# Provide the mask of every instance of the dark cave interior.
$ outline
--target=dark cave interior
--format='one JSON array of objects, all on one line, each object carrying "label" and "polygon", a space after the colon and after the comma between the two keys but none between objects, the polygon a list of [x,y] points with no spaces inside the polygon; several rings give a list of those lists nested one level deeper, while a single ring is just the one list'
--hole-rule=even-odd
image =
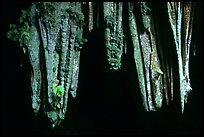
[{"label": "dark cave interior", "polygon": [[[203,94],[201,92],[201,70],[202,64],[201,57],[201,28],[202,26],[198,19],[197,30],[200,30],[196,32],[197,40],[197,56],[190,55],[190,78],[193,91],[189,94],[188,102],[185,106],[185,109],[183,115],[181,112],[179,101],[172,102],[169,106],[165,106],[161,109],[155,112],[145,112],[140,103],[139,86],[137,83],[137,74],[133,60],[132,53],[127,54],[122,57],[122,69],[116,72],[109,72],[107,68],[104,57],[103,47],[100,30],[93,30],[89,37],[89,41],[84,47],[81,54],[78,94],[76,98],[69,100],[68,111],[65,119],[57,129],[52,129],[49,121],[43,116],[35,116],[31,106],[31,99],[29,91],[29,86],[30,70],[29,65],[24,65],[21,67],[19,65],[22,60],[22,51],[18,45],[5,37],[6,32],[9,30],[9,24],[17,22],[21,10],[27,7],[30,3],[15,2],[2,3],[1,13],[2,15],[1,27],[3,33],[1,45],[1,58],[3,68],[1,72],[2,76],[1,101],[2,105],[1,106],[2,122],[1,123],[3,134],[59,134],[73,135],[82,134],[132,134],[136,135],[169,134],[183,134],[202,135],[202,110],[203,108],[201,99]],[[24,56],[24,64],[26,64],[27,61]],[[201,19],[201,14],[196,16]]]}]

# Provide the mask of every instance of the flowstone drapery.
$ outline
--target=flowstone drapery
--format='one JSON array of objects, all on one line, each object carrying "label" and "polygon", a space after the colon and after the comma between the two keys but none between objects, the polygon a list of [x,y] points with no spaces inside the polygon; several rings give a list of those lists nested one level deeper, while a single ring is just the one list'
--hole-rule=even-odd
[{"label": "flowstone drapery", "polygon": [[[107,2],[99,3],[98,8],[100,7],[103,13],[102,16],[97,15],[100,10],[94,7],[97,3],[89,2],[37,2],[31,4],[30,8],[26,11],[23,10],[18,25],[10,24],[11,30],[7,33],[7,37],[15,41],[19,42],[24,52],[29,55],[29,59],[32,67],[31,83],[32,103],[32,108],[36,114],[42,112],[48,116],[52,122],[53,128],[57,125],[65,118],[65,114],[67,110],[69,98],[69,93],[74,99],[77,93],[80,57],[80,52],[84,44],[87,40],[83,37],[84,28],[87,27],[87,33],[90,33],[95,27],[104,29],[104,42],[103,44],[106,50],[106,58],[111,72],[117,71],[122,68],[121,57],[129,52],[130,46],[132,46],[140,91],[143,106],[146,111],[155,111],[161,108],[163,104],[169,105],[174,98],[175,92],[179,92],[182,111],[184,113],[184,104],[187,100],[188,94],[191,90],[189,74],[189,59],[193,25],[194,15],[194,4],[190,2],[170,2],[162,3],[158,9],[155,8],[157,4],[145,2]],[[166,27],[169,31],[165,32],[159,24],[161,19],[164,19]],[[165,17],[158,17],[156,10],[162,12]],[[180,89],[174,89],[176,83]],[[179,84],[174,81],[178,77]],[[169,43],[165,43],[163,39],[168,40]],[[129,14],[124,16],[124,12]],[[85,17],[87,17],[87,22],[85,22]],[[100,25],[99,21],[103,22]],[[180,76],[176,77],[177,73]],[[83,7],[89,11],[84,10]]]}]

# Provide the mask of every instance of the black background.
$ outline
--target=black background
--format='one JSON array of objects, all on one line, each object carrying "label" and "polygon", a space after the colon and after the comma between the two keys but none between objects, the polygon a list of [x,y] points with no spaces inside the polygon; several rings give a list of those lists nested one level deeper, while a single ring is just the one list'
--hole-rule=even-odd
[{"label": "black background", "polygon": [[[139,89],[137,82],[137,75],[133,58],[131,54],[124,55],[122,60],[123,64],[121,70],[117,72],[109,72],[107,69],[103,53],[104,49],[102,43],[100,30],[94,30],[90,36],[89,41],[84,47],[81,54],[81,58],[78,95],[74,100],[70,99],[66,118],[58,128],[52,129],[48,119],[43,116],[34,116],[34,115],[31,105],[31,99],[29,91],[30,75],[29,71],[30,67],[27,63],[26,56],[23,56],[22,51],[16,43],[6,38],[5,35],[9,28],[9,24],[15,24],[18,20],[21,10],[25,9],[29,6],[30,2],[5,2],[1,4],[1,33],[3,34],[1,37],[1,60],[2,64],[1,71],[1,127],[4,134],[137,134],[135,135],[142,134],[184,134],[201,135],[202,133],[203,120],[202,113],[203,107],[201,99],[202,99],[201,86],[201,68],[202,64],[201,57],[202,52],[201,47],[201,23],[198,22],[199,30],[196,34],[198,42],[197,51],[197,55],[195,56],[190,55],[190,77],[193,90],[189,95],[188,102],[185,106],[184,114],[181,114],[181,110],[179,101],[175,101],[168,106],[165,106],[161,109],[155,112],[146,112],[144,111],[140,102]],[[23,68],[19,65],[22,59],[24,57],[24,63]],[[196,17],[201,19],[201,13],[198,17]]]}]

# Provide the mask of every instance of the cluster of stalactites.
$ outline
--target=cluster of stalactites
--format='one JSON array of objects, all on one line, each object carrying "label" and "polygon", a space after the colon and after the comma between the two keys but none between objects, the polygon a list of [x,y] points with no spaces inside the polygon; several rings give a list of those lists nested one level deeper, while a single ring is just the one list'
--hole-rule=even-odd
[{"label": "cluster of stalactites", "polygon": [[[174,66],[173,61],[171,58],[171,49],[175,50],[177,54],[178,69],[179,77],[180,97],[182,113],[184,109],[184,102],[187,101],[187,96],[191,89],[189,75],[189,56],[192,31],[193,12],[191,3],[166,3],[170,27],[172,31],[174,42],[173,48],[166,48],[161,41],[159,32],[160,26],[157,25],[152,10],[151,3],[144,2],[132,3],[128,2],[128,7],[128,28],[130,31],[134,53],[134,58],[137,71],[139,84],[144,107],[146,111],[154,111],[162,107],[164,102],[168,105],[173,99],[175,90],[173,89],[174,85]],[[83,22],[83,15],[78,11],[75,17],[81,17],[81,21],[73,21],[73,12],[65,16],[61,17],[60,26],[62,27],[53,30],[49,23],[46,25],[46,20],[50,19],[48,11],[42,19],[42,17],[38,19],[42,39],[45,51],[46,65],[48,84],[48,101],[51,105],[54,101],[53,84],[57,84],[58,86],[62,86],[64,91],[63,94],[64,97],[59,100],[63,105],[58,105],[60,110],[58,114],[60,115],[65,113],[66,107],[62,110],[60,106],[67,105],[68,91],[71,91],[74,98],[76,94],[76,88],[72,90],[73,87],[77,87],[78,67],[79,60],[76,60],[80,55],[76,47],[81,47],[73,41],[76,41],[77,32],[82,32],[82,28],[79,22]],[[104,43],[106,47],[108,63],[110,69],[115,71],[121,68],[121,59],[123,52],[125,36],[123,32],[123,14],[124,10],[122,2],[103,2],[104,22]],[[93,27],[93,2],[88,2],[89,10],[89,32]],[[61,41],[61,52],[54,49],[59,49],[57,42],[53,43],[55,38]],[[58,9],[56,13],[52,13],[52,15],[56,15],[54,24],[56,25],[60,9]],[[135,12],[136,5],[137,7],[141,18],[139,19]],[[51,60],[57,60],[58,64],[50,64],[48,61],[55,62]],[[58,7],[65,10],[64,5]],[[75,80],[75,85],[70,83]],[[50,28],[50,32],[46,30],[46,29]],[[69,11],[73,11],[73,8],[68,10]],[[46,36],[50,34],[50,38]],[[53,47],[51,49],[45,47]],[[64,51],[69,51],[66,53],[62,52]],[[75,2],[75,7],[78,7]],[[58,68],[61,69],[59,72]]]},{"label": "cluster of stalactites", "polygon": [[[20,22],[22,25],[23,21],[22,19],[27,20],[27,27],[26,32],[22,33],[20,26],[14,29],[18,30],[19,38],[22,41],[23,36],[27,39],[20,43],[25,50],[26,48],[32,68],[31,83],[31,89],[32,107],[35,113],[43,112],[50,118],[53,127],[61,122],[62,119],[64,119],[67,108],[68,99],[69,91],[75,99],[78,83],[79,66],[80,56],[80,51],[86,39],[83,38],[82,33],[83,35],[84,16],[82,12],[81,6],[81,2],[38,2],[32,4],[28,10],[23,12],[24,13],[23,17]],[[15,34],[15,32],[10,32],[9,35]]]},{"label": "cluster of stalactites", "polygon": [[[138,3],[140,10],[141,17],[141,21],[137,18],[136,17],[134,11],[134,4],[130,3],[128,3],[129,17],[129,26],[133,45],[134,53],[134,58],[136,66],[141,94],[142,99],[142,103],[146,111],[154,111],[162,106],[162,102],[164,97],[164,89],[163,91],[164,84],[162,80],[164,75],[165,75],[161,68],[160,61],[158,54],[157,44],[156,37],[156,32],[154,24],[154,21],[151,12],[151,10],[148,4],[144,2],[140,3]],[[141,22],[142,26],[138,27],[139,21]]]},{"label": "cluster of stalactites", "polygon": [[[167,105],[173,100],[174,92],[177,92],[178,90],[173,89],[174,85],[174,81],[175,71],[178,71],[179,76],[180,98],[182,114],[184,110],[184,102],[188,103],[187,102],[187,96],[191,89],[189,75],[189,60],[190,48],[192,33],[193,7],[191,3],[169,2],[165,3],[168,11],[162,11],[167,13],[168,17],[170,31],[168,36],[174,41],[172,45],[162,43],[160,37],[164,38],[159,33],[160,26],[158,25],[156,20],[153,12],[151,8],[151,3],[143,2],[139,2],[140,12],[142,21],[135,15],[134,11],[134,4],[129,3],[129,25],[133,44],[134,50],[135,63],[136,65],[138,76],[141,93],[145,110],[150,111],[155,111],[156,109],[161,107],[165,100]],[[173,60],[172,58],[174,50],[177,56],[177,61]],[[177,62],[178,70],[172,71],[175,67],[175,62],[173,65],[173,61]],[[138,27],[138,24],[143,24],[143,26]],[[172,38],[170,34],[174,34]]]},{"label": "cluster of stalactites", "polygon": [[[161,7],[161,12],[165,12],[168,17],[164,18],[169,21],[167,24],[170,29],[169,34],[164,36],[169,36],[172,41],[175,41],[170,45],[160,42],[164,39],[168,39],[161,35],[161,28],[158,24],[158,18],[155,18],[152,7],[153,3],[143,2],[131,2],[125,3],[119,2],[103,2],[104,22],[104,37],[107,54],[107,59],[109,64],[109,68],[114,71],[121,69],[121,59],[122,55],[130,51],[123,52],[123,49],[128,49],[124,39],[129,36],[124,35],[123,19],[128,19],[128,24],[125,29],[129,29],[134,51],[134,58],[137,71],[142,100],[142,103],[146,111],[154,111],[160,108],[164,102],[168,105],[172,101],[176,91],[174,88],[175,73],[174,69],[177,62],[179,76],[180,98],[182,113],[184,110],[184,102],[187,102],[187,96],[191,89],[189,75],[189,56],[192,33],[193,9],[192,3],[188,2],[182,4],[178,2],[164,3],[165,9],[164,11]],[[176,53],[177,60],[172,60],[172,53]],[[123,17],[124,10],[129,10],[125,13],[128,13],[127,17]],[[126,4],[128,5],[126,9],[122,6]]]},{"label": "cluster of stalactites", "polygon": [[[191,39],[192,35],[193,9],[192,3],[169,2],[165,3],[167,11],[162,11],[167,13],[169,23],[170,33],[174,42],[172,45],[164,45],[161,41],[162,37],[159,31],[160,27],[157,23],[159,18],[155,18],[151,4],[146,2],[127,3],[119,2],[103,2],[102,7],[104,14],[103,18],[104,28],[104,43],[106,50],[108,63],[111,70],[116,71],[121,68],[121,56],[127,52],[127,44],[124,39],[130,36],[133,46],[134,59],[137,71],[139,85],[142,99],[142,103],[146,111],[154,111],[161,107],[165,100],[167,106],[172,99],[175,91],[174,86],[174,71],[178,71],[179,77],[180,96],[182,113],[184,109],[184,102],[187,102],[187,96],[191,89],[189,75],[189,59]],[[28,53],[32,68],[31,84],[32,94],[32,106],[36,114],[42,110],[50,119],[54,127],[59,124],[64,117],[67,109],[68,98],[69,92],[75,99],[77,89],[78,81],[80,54],[80,50],[86,39],[83,38],[84,14],[88,14],[88,27],[89,33],[93,28],[93,19],[94,17],[93,2],[87,2],[88,13],[82,13],[82,2],[38,2],[32,4],[27,12],[24,11],[20,21],[22,27],[16,27],[16,25],[11,25],[12,29],[9,33],[9,37],[20,42],[21,47]],[[172,70],[175,69],[171,55],[173,49],[177,56],[178,70]],[[124,30],[123,19],[127,20],[126,28],[129,29],[130,35],[125,37]],[[126,9],[127,17],[122,16]],[[127,8],[122,7],[126,4]],[[122,51],[126,48],[125,52]]]}]

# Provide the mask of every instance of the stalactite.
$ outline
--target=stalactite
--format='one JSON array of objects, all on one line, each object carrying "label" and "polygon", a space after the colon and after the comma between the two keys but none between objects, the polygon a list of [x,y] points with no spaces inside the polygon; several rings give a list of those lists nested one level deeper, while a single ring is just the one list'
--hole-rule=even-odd
[{"label": "stalactite", "polygon": [[104,9],[103,7],[104,11],[105,34],[105,44],[107,51],[107,56],[109,65],[111,70],[117,70],[121,68],[121,58],[123,51],[123,38],[122,21],[122,2],[105,2],[103,3]]},{"label": "stalactite", "polygon": [[26,44],[28,49],[29,58],[32,66],[31,84],[32,94],[32,106],[35,113],[38,113],[40,108],[41,102],[40,96],[41,90],[41,82],[42,84],[41,78],[42,76],[40,66],[40,57],[39,59],[40,53],[40,35],[37,28],[36,23],[36,16],[35,9],[36,11],[36,6],[32,6],[30,10],[30,13],[32,18],[30,18],[31,27],[30,28],[30,37],[31,37],[30,41]]},{"label": "stalactite", "polygon": [[184,2],[183,4],[182,13],[182,19],[183,17],[182,24],[183,22],[182,27],[183,32],[182,39],[182,53],[183,65],[184,83],[185,91],[184,96],[185,101],[187,104],[187,100],[188,94],[192,89],[190,85],[189,70],[189,63],[190,49],[192,34],[192,27],[193,29],[192,23],[193,25],[194,8],[191,3]]},{"label": "stalactite", "polygon": [[157,42],[158,44],[156,37],[156,32],[153,16],[151,12],[150,17],[150,25],[149,29],[151,44],[152,48],[151,57],[151,64],[150,68],[151,72],[151,83],[153,95],[153,99],[155,106],[155,107],[160,108],[162,106],[163,96],[163,87],[162,76],[164,73],[162,72],[160,63],[160,59],[157,52]]},{"label": "stalactite", "polygon": [[93,2],[88,2],[89,10],[89,17],[88,15],[89,19],[89,26],[88,24],[89,28],[89,31],[90,33],[93,28]]},{"label": "stalactite", "polygon": [[145,79],[145,74],[143,68],[143,66],[142,53],[141,53],[142,51],[140,47],[138,32],[136,22],[135,16],[133,12],[133,7],[132,3],[128,3],[128,9],[129,13],[128,17],[130,30],[132,41],[134,49],[134,58],[136,66],[138,76],[139,84],[141,92],[142,99],[143,103],[143,105],[146,111],[149,111],[148,103],[147,100]]},{"label": "stalactite", "polygon": [[[58,51],[61,53],[60,58],[59,74],[60,80],[60,85],[65,88],[65,83],[66,85],[65,81],[66,71],[65,73],[66,65],[66,56],[68,51],[70,50],[68,50],[69,40],[68,42],[70,35],[69,36],[70,32],[70,18],[69,16],[65,16],[61,21],[62,21],[61,26],[60,32],[61,34],[60,33],[61,50]],[[63,111],[64,109],[64,98],[62,98],[62,103],[63,101],[62,107],[63,105]],[[65,93],[64,95],[66,95]]]},{"label": "stalactite", "polygon": [[[189,69],[188,71],[189,65],[189,53],[192,29],[192,26],[190,27],[188,26],[193,24],[189,23],[191,20],[192,22],[193,15],[190,15],[191,12],[189,6],[184,3],[176,2],[174,3],[167,3],[167,5],[169,20],[174,36],[175,44],[177,55],[178,61],[180,88],[180,99],[182,111],[183,114],[184,110],[184,104],[187,97],[187,95],[190,91],[191,89],[189,81],[190,81],[189,76]],[[171,6],[171,4],[177,5],[175,7]],[[186,8],[186,10],[182,10],[182,6],[184,8]],[[175,16],[177,17],[175,20]],[[178,12],[174,12],[175,11],[176,11]]]},{"label": "stalactite", "polygon": [[150,28],[150,18],[148,13],[147,15],[148,9],[150,12],[150,7],[149,9],[146,5],[148,4],[145,2],[141,2],[140,5],[142,20],[144,28],[143,32],[139,30],[140,45],[141,45],[144,64],[145,76],[145,81],[147,89],[147,99],[150,112],[155,110],[154,104],[153,106],[153,101],[151,92],[152,92],[151,82],[150,78],[151,78],[150,68],[151,62],[151,52],[152,54],[151,40],[149,35],[150,33],[148,29]]},{"label": "stalactite", "polygon": [[73,67],[72,69],[73,73],[72,71],[71,85],[70,90],[72,94],[72,98],[73,96],[75,99],[77,92],[76,94],[77,89],[78,81],[79,68],[80,58],[80,49],[82,48],[79,40],[80,39],[82,38],[83,30],[81,27],[77,27],[76,33],[77,33],[74,47],[73,56]]}]

